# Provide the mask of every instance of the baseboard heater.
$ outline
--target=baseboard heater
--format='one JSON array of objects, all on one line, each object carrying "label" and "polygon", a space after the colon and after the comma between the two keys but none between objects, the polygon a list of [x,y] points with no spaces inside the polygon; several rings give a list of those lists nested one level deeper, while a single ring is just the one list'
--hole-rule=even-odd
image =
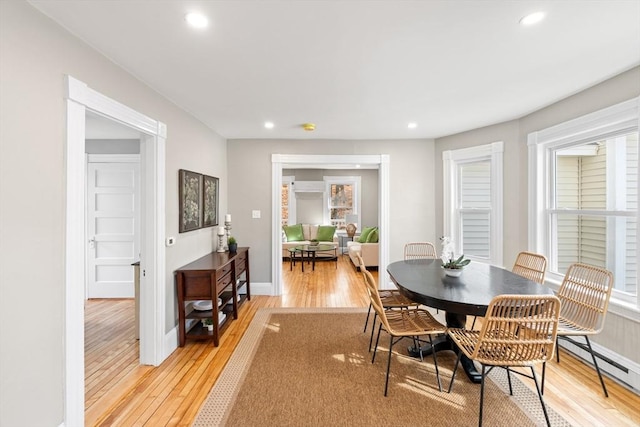
[{"label": "baseboard heater", "polygon": [[[606,356],[594,350],[593,351],[593,355],[598,358],[615,367],[626,374],[629,374],[629,369],[626,367]],[[557,337],[560,339],[565,340],[570,342],[576,346],[580,347],[584,352],[591,353],[587,344],[578,342],[570,337]]]},{"label": "baseboard heater", "polygon": [[[591,341],[595,357],[599,358],[598,363],[600,370],[629,388],[635,393],[640,395],[640,365]],[[570,337],[558,337],[561,347],[582,359],[590,365],[594,364],[591,356],[587,345]],[[597,375],[594,369],[594,375]]]}]

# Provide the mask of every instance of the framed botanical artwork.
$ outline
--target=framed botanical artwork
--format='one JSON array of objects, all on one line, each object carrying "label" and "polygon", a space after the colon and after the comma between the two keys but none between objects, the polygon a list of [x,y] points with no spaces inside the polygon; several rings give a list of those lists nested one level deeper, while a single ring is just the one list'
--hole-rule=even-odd
[{"label": "framed botanical artwork", "polygon": [[203,227],[210,227],[218,224],[218,205],[219,183],[219,178],[204,175],[203,178]]},{"label": "framed botanical artwork", "polygon": [[202,207],[203,177],[201,174],[181,169],[179,169],[179,233],[195,230],[202,227]]}]

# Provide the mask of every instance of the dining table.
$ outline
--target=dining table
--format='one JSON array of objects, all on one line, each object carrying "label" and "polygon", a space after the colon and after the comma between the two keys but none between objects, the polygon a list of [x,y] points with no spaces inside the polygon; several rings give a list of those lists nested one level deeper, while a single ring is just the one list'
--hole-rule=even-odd
[{"label": "dining table", "polygon": [[[387,270],[393,282],[404,296],[426,306],[445,311],[446,326],[452,328],[465,328],[468,316],[484,316],[492,299],[497,296],[506,294],[525,295],[552,295],[553,291],[547,287],[500,267],[474,261],[467,265],[459,277],[451,277],[446,275],[440,259],[414,259],[394,262],[388,265]],[[432,345],[427,345],[421,348],[409,347],[409,353],[414,356],[447,350],[459,351],[453,342],[445,335],[434,340]],[[476,369],[472,360],[463,355],[460,362],[469,379],[475,383],[480,383],[481,375]]]}]

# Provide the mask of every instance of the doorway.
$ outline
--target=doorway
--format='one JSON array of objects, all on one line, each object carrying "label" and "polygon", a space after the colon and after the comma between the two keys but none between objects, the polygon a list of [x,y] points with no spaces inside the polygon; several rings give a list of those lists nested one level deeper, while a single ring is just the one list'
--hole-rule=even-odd
[{"label": "doorway", "polygon": [[[389,155],[385,154],[375,155],[298,155],[272,154],[272,258],[273,262],[272,279],[272,295],[278,296],[282,294],[282,261],[282,250],[281,227],[282,222],[281,199],[281,192],[283,177],[283,169],[309,168],[342,169],[352,169],[358,167],[363,168],[375,168],[379,170],[378,191],[378,208],[379,216],[380,244],[379,265],[388,265],[389,255]],[[380,284],[383,289],[392,287],[385,269],[380,269]]]},{"label": "doorway", "polygon": [[85,194],[86,164],[85,153],[86,115],[87,111],[134,129],[140,134],[141,188],[148,189],[141,196],[141,217],[144,225],[141,229],[140,334],[140,363],[158,366],[164,359],[165,299],[165,257],[164,244],[165,222],[165,147],[166,129],[165,125],[97,92],[73,77],[67,76],[66,82],[67,90],[66,200],[65,277],[65,407],[64,419],[66,425],[84,425],[84,310],[86,273],[84,264],[86,241]]}]

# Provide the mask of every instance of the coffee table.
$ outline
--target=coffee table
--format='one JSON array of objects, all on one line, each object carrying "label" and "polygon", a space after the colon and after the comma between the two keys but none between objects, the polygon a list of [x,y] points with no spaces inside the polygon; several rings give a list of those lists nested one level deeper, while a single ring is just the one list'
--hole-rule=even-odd
[{"label": "coffee table", "polygon": [[311,260],[312,264],[312,271],[315,271],[315,267],[316,255],[319,252],[333,252],[333,256],[329,259],[335,260],[337,269],[337,263],[338,259],[337,252],[337,246],[331,245],[321,244],[316,246],[308,245],[300,245],[289,249],[291,262],[291,270],[295,264],[296,255],[299,254],[301,259],[301,267],[303,273],[304,271],[304,261],[306,257],[307,261]]}]

